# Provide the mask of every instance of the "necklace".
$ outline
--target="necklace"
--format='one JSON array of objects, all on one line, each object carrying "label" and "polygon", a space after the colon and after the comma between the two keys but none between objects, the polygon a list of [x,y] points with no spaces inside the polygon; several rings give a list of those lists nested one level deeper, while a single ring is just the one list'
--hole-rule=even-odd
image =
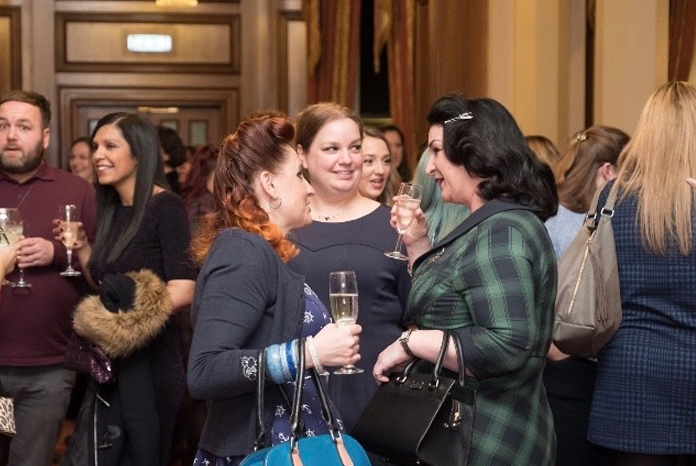
[{"label": "necklace", "polygon": [[316,214],[313,214],[312,217],[316,220],[327,222],[328,221],[336,218],[340,216],[342,214],[338,213],[335,213],[335,214],[327,216],[320,215]]}]

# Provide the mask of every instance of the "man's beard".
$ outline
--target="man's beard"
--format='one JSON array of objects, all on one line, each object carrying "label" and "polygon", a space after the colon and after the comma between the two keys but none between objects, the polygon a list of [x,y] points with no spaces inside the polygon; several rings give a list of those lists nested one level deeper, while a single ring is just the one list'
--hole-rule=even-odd
[{"label": "man's beard", "polygon": [[0,153],[0,168],[7,173],[19,175],[30,172],[38,168],[44,160],[44,148],[41,140],[34,148],[34,149],[22,155],[21,159],[14,159],[9,163],[5,158],[4,153]]}]

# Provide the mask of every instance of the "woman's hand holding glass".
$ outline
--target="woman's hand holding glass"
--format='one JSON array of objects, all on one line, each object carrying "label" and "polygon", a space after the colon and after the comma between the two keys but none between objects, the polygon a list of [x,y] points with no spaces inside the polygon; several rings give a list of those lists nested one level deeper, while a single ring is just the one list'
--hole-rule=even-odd
[{"label": "woman's hand holding glass", "polygon": [[16,264],[19,245],[16,243],[8,246],[0,247],[0,273],[5,276],[11,273],[14,269]]},{"label": "woman's hand holding glass", "polygon": [[[402,242],[408,252],[409,261],[411,262],[432,247],[428,236],[429,228],[425,215],[420,206],[414,212],[410,226],[401,236]],[[390,224],[392,228],[397,229],[397,211],[396,206],[393,206],[391,211]]]},{"label": "woman's hand holding glass", "polygon": [[[17,244],[21,237],[23,232],[23,223],[19,211],[14,208],[0,208],[0,248],[9,250],[5,251],[4,256],[13,255],[16,259],[18,247]],[[12,284],[3,277],[2,285]],[[13,247],[13,253],[7,252]]]},{"label": "woman's hand holding glass", "polygon": [[[362,327],[358,324],[348,325],[340,325],[332,323],[327,325],[323,328],[313,337],[313,341],[317,354],[322,366],[333,367],[351,365],[356,363],[360,360],[359,349],[359,336],[362,331]],[[306,354],[306,362],[311,361],[311,354]]]},{"label": "woman's hand holding glass", "polygon": [[[63,243],[66,247],[66,252],[70,251],[68,254],[68,258],[69,262],[72,262],[70,255],[74,252],[78,254],[78,258],[81,253],[85,251],[87,259],[91,251],[85,232],[83,223],[79,221],[74,222],[70,225],[72,228],[69,234],[70,238],[66,238],[66,226],[64,221],[60,219],[54,219],[52,232],[55,240]],[[69,239],[73,240],[69,244],[69,248],[66,242]],[[81,259],[80,263],[84,262]]]},{"label": "woman's hand holding glass", "polygon": [[408,260],[408,257],[401,253],[401,248],[404,235],[413,222],[416,210],[419,210],[420,200],[423,188],[419,185],[411,183],[401,183],[399,193],[394,198],[394,204],[392,210],[392,218],[394,221],[393,225],[396,229],[399,235],[394,250],[384,253],[389,257],[400,260]]},{"label": "woman's hand holding glass", "polygon": [[68,204],[59,206],[60,227],[62,232],[61,239],[67,251],[67,268],[59,274],[62,276],[78,276],[82,273],[72,267],[72,250],[78,233],[79,213],[76,206],[72,204]]},{"label": "woman's hand holding glass", "polygon": [[[342,327],[351,326],[355,325],[358,315],[358,291],[357,280],[355,272],[350,270],[331,272],[329,275],[329,296],[332,316],[335,323]],[[363,369],[358,368],[351,364],[347,364],[335,371],[334,374],[345,375],[363,373]]]}]

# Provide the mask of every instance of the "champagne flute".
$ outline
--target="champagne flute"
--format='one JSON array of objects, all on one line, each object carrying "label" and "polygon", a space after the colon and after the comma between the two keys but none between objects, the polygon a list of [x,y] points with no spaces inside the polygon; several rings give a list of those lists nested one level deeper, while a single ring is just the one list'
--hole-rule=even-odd
[{"label": "champagne flute", "polygon": [[401,252],[403,235],[409,227],[413,219],[415,211],[419,207],[422,190],[422,186],[411,183],[401,183],[399,191],[395,201],[396,211],[396,223],[398,236],[394,251],[384,253],[388,257],[400,260],[408,260],[408,257]]},{"label": "champagne flute", "polygon": [[[15,208],[0,208],[0,247],[7,247],[19,241],[23,232],[23,225],[19,211]],[[13,285],[13,283],[3,278],[2,285]]]},{"label": "champagne flute", "polygon": [[75,270],[72,266],[72,246],[77,238],[79,217],[76,205],[71,204],[59,206],[59,212],[61,223],[62,234],[61,237],[67,253],[67,268],[59,274],[62,276],[77,276],[81,275],[81,271]]},{"label": "champagne flute", "polygon": [[[24,268],[18,266],[19,272],[19,279],[16,283],[12,283],[11,286],[14,288],[30,288],[33,286],[25,280],[24,272]],[[22,234],[27,234],[27,228],[28,226],[26,221],[21,220],[22,228]]]},{"label": "champagne flute", "polygon": [[[333,317],[335,323],[340,326],[355,325],[358,313],[358,293],[356,276],[354,271],[338,271],[330,273],[329,278],[330,283],[329,288],[330,303]],[[358,368],[353,365],[346,365],[333,372],[336,374],[355,374],[364,372],[363,369]]]}]

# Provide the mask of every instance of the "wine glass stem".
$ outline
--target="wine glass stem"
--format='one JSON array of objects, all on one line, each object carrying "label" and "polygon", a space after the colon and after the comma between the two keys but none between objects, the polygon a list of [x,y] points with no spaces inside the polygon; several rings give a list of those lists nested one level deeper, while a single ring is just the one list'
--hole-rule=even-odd
[{"label": "wine glass stem", "polygon": [[70,248],[66,248],[67,260],[67,269],[72,269],[72,249]]},{"label": "wine glass stem", "polygon": [[403,239],[403,234],[398,234],[397,241],[395,247],[395,252],[401,252]]}]

